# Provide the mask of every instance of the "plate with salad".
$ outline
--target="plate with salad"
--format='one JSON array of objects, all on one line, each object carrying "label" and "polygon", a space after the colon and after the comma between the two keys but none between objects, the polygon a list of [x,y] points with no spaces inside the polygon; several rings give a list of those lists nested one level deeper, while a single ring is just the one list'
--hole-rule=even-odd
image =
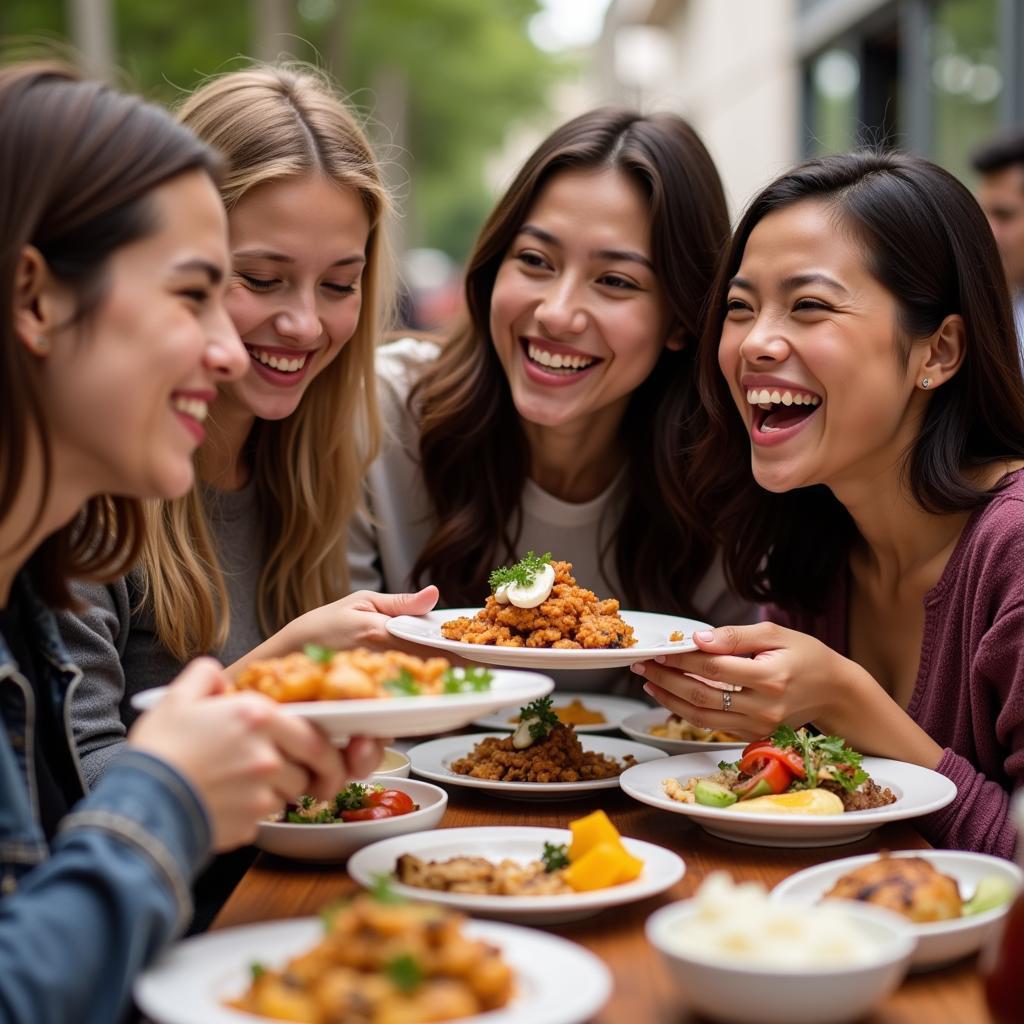
[{"label": "plate with salad", "polygon": [[742,747],[677,756],[656,763],[638,765],[621,774],[620,785],[627,794],[644,803],[688,816],[712,835],[754,844],[791,847],[836,845],[861,839],[881,824],[928,814],[945,806],[956,797],[956,785],[940,773],[909,763],[860,755],[841,738],[783,726],[770,736]]},{"label": "plate with salad", "polygon": [[310,796],[302,796],[288,805],[282,813],[260,823],[255,845],[266,852],[291,859],[321,862],[334,862],[343,860],[356,850],[384,839],[436,828],[444,817],[448,801],[447,793],[440,787],[419,780],[372,777],[366,780],[350,783],[330,800],[319,801]]}]

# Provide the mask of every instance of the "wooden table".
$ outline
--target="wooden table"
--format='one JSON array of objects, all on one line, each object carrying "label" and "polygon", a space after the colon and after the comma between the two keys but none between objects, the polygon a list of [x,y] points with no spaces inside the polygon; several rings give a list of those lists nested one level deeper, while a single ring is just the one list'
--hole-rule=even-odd
[{"label": "wooden table", "polygon": [[[581,922],[544,928],[583,945],[602,958],[614,975],[614,993],[596,1020],[600,1024],[684,1024],[698,1019],[686,1011],[685,996],[677,989],[655,950],[647,944],[642,927],[649,914],[665,903],[691,896],[708,871],[727,868],[737,879],[758,879],[770,886],[795,871],[823,861],[883,849],[923,848],[928,846],[909,825],[890,825],[858,843],[812,850],[776,850],[739,844],[712,838],[683,818],[637,803],[619,791],[609,791],[598,800],[549,803],[505,801],[453,786],[443,827],[486,825],[546,825],[564,828],[570,820],[603,806],[622,834],[656,843],[679,853],[687,863],[686,876],[667,893],[630,906],[615,908]],[[303,865],[262,854],[232,895],[212,926],[216,929],[268,920],[315,914],[324,904],[357,888],[341,867]],[[871,1024],[985,1024],[989,1019],[974,959],[944,969],[912,976],[868,1019]]]}]

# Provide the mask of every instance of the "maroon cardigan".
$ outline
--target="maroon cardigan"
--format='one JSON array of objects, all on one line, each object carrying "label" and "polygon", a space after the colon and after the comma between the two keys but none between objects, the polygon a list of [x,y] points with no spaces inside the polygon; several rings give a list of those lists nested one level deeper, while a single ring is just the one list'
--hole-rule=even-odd
[{"label": "maroon cardigan", "polygon": [[[1009,794],[1024,784],[1024,472],[1012,473],[1004,490],[971,516],[937,584],[924,596],[925,622],[918,675],[906,713],[945,750],[937,770],[957,784],[958,796],[949,806],[916,822],[925,836],[936,846],[990,853],[1009,858],[1014,854],[1016,834],[1008,815]],[[844,572],[821,614],[787,613],[772,608],[770,619],[814,636],[845,657],[848,649],[848,572]]]}]

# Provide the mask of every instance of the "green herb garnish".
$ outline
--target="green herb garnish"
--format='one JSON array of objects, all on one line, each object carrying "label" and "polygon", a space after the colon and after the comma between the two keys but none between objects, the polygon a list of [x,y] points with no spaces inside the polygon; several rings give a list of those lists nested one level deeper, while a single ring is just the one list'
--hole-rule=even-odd
[{"label": "green herb garnish", "polygon": [[528,727],[531,736],[535,741],[545,738],[560,722],[553,710],[553,700],[547,696],[536,700],[520,709],[520,723],[529,720]]},{"label": "green herb garnish", "polygon": [[329,664],[335,653],[334,649],[318,644],[306,644],[303,648],[303,653],[312,660],[320,664]]},{"label": "green herb garnish", "polygon": [[387,963],[385,970],[395,986],[405,993],[410,993],[419,987],[423,979],[423,969],[415,957],[407,953],[399,956]]},{"label": "green herb garnish", "polygon": [[348,810],[357,810],[365,807],[365,799],[370,787],[358,783],[351,783],[342,791],[336,794],[334,801],[337,811]]},{"label": "green herb garnish", "polygon": [[373,875],[373,881],[369,891],[370,896],[379,903],[395,905],[407,903],[407,900],[392,889],[393,877],[385,873],[378,873]]},{"label": "green herb garnish", "polygon": [[568,867],[570,863],[568,855],[566,844],[553,844],[545,841],[543,851],[541,858],[547,873],[551,873],[557,870]]},{"label": "green herb garnish", "polygon": [[739,772],[739,762],[730,762],[722,760],[718,764],[718,769],[721,771],[732,771]]},{"label": "green herb garnish", "polygon": [[267,973],[267,970],[261,962],[252,962],[250,965],[250,970],[252,981],[254,982],[258,981],[261,977]]},{"label": "green herb garnish", "polygon": [[485,668],[477,667],[462,668],[449,668],[443,675],[443,690],[444,694],[483,692],[489,691],[494,674]]},{"label": "green herb garnish", "polygon": [[399,696],[416,696],[421,694],[422,689],[408,669],[401,669],[398,677],[387,681],[382,684],[384,688],[394,695]]},{"label": "green herb garnish", "polygon": [[501,585],[514,584],[524,587],[531,585],[542,568],[551,562],[551,551],[539,557],[531,550],[517,562],[513,565],[496,569],[489,574],[489,583],[492,593]]},{"label": "green herb garnish", "polygon": [[821,770],[828,768],[828,781],[834,781],[849,793],[854,791],[869,777],[862,767],[862,755],[846,745],[842,738],[832,735],[813,735],[805,727],[795,730],[784,724],[775,730],[770,738],[776,747],[796,749],[802,756],[806,772],[806,778],[792,782],[792,789],[809,789],[818,787]]}]

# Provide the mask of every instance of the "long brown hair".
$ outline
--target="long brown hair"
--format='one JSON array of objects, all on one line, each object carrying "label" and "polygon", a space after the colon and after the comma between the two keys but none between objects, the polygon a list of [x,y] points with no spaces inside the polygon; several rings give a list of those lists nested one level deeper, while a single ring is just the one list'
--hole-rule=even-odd
[{"label": "long brown hair", "polygon": [[1024,386],[1008,292],[994,240],[982,211],[967,189],[949,173],[924,159],[898,154],[859,153],[826,157],[805,163],[771,183],[754,199],[740,221],[716,282],[700,362],[701,385],[712,426],[695,455],[695,474],[705,502],[715,509],[728,575],[735,590],[750,599],[775,603],[789,609],[818,610],[856,538],[856,527],[845,508],[824,484],[777,494],[761,489],[750,472],[749,437],[718,366],[717,356],[729,280],[737,273],[751,231],[768,214],[808,199],[829,202],[841,226],[852,231],[864,247],[870,272],[894,297],[899,312],[898,353],[906,367],[911,341],[933,333],[948,315],[959,314],[965,323],[965,355],[958,373],[930,395],[921,428],[903,466],[910,493],[922,509],[939,515],[981,507],[993,494],[971,482],[971,471],[987,464],[1024,457]]},{"label": "long brown hair", "polygon": [[[355,193],[366,208],[371,227],[361,281],[362,303],[355,331],[335,360],[313,381],[297,409],[282,421],[256,421],[247,444],[261,515],[266,552],[256,601],[262,629],[268,636],[299,615],[343,596],[348,592],[347,524],[361,497],[361,479],[378,446],[379,431],[373,359],[374,348],[390,316],[390,256],[383,224],[391,205],[378,163],[357,118],[326,76],[307,66],[254,66],[210,79],[185,101],[180,111],[181,121],[224,155],[228,163],[221,191],[228,213],[260,184],[318,174]],[[228,635],[231,614],[224,580],[198,490],[178,499],[149,505],[150,524],[143,556],[147,599],[151,601],[160,642],[180,660],[223,647]],[[202,467],[202,447],[196,457]]]},{"label": "long brown hair", "polygon": [[[77,298],[76,323],[87,319],[103,301],[106,290],[105,264],[114,251],[149,234],[157,225],[148,198],[153,189],[184,172],[198,168],[214,174],[219,163],[210,150],[158,108],[94,82],[83,81],[74,69],[55,62],[32,62],[0,69],[0,523],[10,513],[26,477],[30,446],[36,438],[42,451],[43,481],[38,510],[44,508],[51,488],[52,452],[37,364],[14,334],[14,276],[23,248],[34,245],[55,277],[72,289]],[[41,597],[54,607],[73,604],[67,583],[71,577],[114,578],[133,562],[143,538],[143,520],[138,500],[101,495],[89,500],[76,521],[50,535],[36,550],[27,565]]]},{"label": "long brown hair", "polygon": [[688,482],[688,451],[702,430],[703,417],[693,376],[696,343],[702,328],[703,306],[728,234],[728,215],[721,183],[711,158],[694,130],[680,117],[666,113],[648,116],[624,109],[602,108],[575,118],[552,133],[529,158],[486,223],[468,263],[465,288],[469,319],[445,344],[441,356],[411,394],[410,405],[421,417],[420,453],[425,481],[438,523],[412,570],[416,582],[429,578],[453,604],[477,603],[489,568],[515,555],[521,521],[521,499],[530,464],[529,447],[489,333],[490,300],[499,266],[546,183],[562,170],[612,168],[634,181],[649,201],[653,262],[672,315],[671,329],[685,342],[681,351],[664,350],[650,375],[632,395],[621,430],[635,456],[628,465],[628,494],[614,534],[615,562],[625,601],[634,606],[692,613],[691,595],[713,557],[709,537]]}]

